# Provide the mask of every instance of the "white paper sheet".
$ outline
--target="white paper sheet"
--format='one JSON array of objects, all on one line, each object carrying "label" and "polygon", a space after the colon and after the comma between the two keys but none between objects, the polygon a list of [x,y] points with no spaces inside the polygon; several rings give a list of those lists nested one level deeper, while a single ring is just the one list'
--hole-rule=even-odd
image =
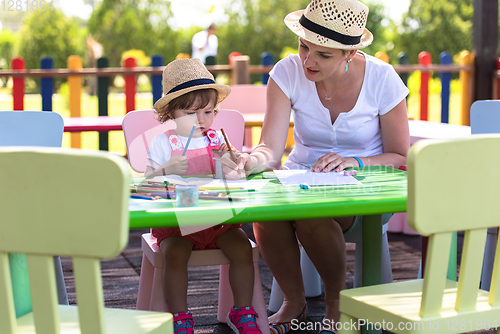
[{"label": "white paper sheet", "polygon": [[244,179],[236,180],[228,180],[208,178],[204,178],[192,177],[184,178],[178,175],[167,175],[163,176],[158,176],[148,180],[148,181],[161,182],[167,181],[172,184],[195,184],[200,187],[207,188],[224,188],[228,187],[231,188],[238,187],[244,189],[254,189],[256,192],[266,185],[269,180],[248,180]]},{"label": "white paper sheet", "polygon": [[328,173],[318,172],[312,172],[309,170],[274,170],[274,172],[283,186],[297,186],[301,184],[307,184],[310,186],[333,185],[343,185],[356,184],[358,185],[363,184],[361,182],[352,176],[344,176],[343,171],[338,173],[333,171]]}]

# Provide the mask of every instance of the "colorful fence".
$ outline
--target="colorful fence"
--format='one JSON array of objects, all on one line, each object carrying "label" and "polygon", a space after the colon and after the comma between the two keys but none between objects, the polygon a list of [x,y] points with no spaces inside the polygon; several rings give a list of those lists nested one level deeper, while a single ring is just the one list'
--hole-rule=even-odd
[{"label": "colorful fence", "polygon": [[[71,117],[81,117],[82,76],[97,76],[98,116],[108,116],[108,98],[109,76],[123,75],[125,84],[124,88],[125,98],[125,113],[136,108],[137,75],[142,74],[150,75],[153,99],[152,104],[162,96],[161,77],[164,59],[158,55],[153,55],[150,67],[137,68],[134,58],[125,59],[123,68],[109,68],[107,58],[101,58],[97,60],[97,69],[83,69],[81,57],[75,56],[68,57],[68,69],[53,69],[53,61],[49,58],[42,58],[40,62],[40,70],[26,70],[23,58],[15,58],[12,62],[12,71],[0,71],[0,76],[12,76],[13,80],[12,96],[13,100],[13,110],[24,110],[25,82],[26,77],[40,77],[40,93],[42,100],[41,110],[52,110],[52,103],[54,82],[53,77],[68,77],[69,93],[69,108]],[[419,65],[409,65],[407,54],[398,55],[398,65],[393,66],[407,85],[409,73],[420,70],[420,120],[428,120],[429,98],[429,79],[432,72],[440,73],[441,87],[441,122],[448,122],[449,116],[450,86],[452,73],[459,73],[462,88],[461,97],[461,113],[464,126],[469,124],[469,112],[472,101],[473,57],[469,52],[465,51],[460,55],[460,65],[451,65],[451,55],[445,53],[441,54],[439,65],[433,65],[430,54],[422,51],[419,55]],[[264,52],[261,57],[261,65],[255,66],[250,66],[248,56],[233,55],[230,65],[212,65],[206,67],[213,73],[229,73],[233,84],[248,83],[251,73],[261,74],[261,80],[265,85],[269,77],[268,74],[274,63],[272,55]],[[99,149],[108,150],[108,137],[106,132],[101,132],[99,136]],[[80,133],[71,133],[71,147],[80,147]],[[386,54],[379,52],[375,56],[387,62],[389,60]]]}]

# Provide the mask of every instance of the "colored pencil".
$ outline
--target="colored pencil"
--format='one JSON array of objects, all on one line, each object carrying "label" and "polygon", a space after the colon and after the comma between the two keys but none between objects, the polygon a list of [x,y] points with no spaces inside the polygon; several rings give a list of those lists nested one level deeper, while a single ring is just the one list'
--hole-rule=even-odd
[{"label": "colored pencil", "polygon": [[231,148],[231,146],[225,132],[223,128],[221,128],[221,131],[223,135],[227,146],[232,159],[234,163],[237,163],[237,160]]},{"label": "colored pencil", "polygon": [[196,125],[193,125],[192,129],[187,141],[186,145],[182,154],[182,156],[185,156],[185,154],[187,150],[193,135],[196,128]]}]

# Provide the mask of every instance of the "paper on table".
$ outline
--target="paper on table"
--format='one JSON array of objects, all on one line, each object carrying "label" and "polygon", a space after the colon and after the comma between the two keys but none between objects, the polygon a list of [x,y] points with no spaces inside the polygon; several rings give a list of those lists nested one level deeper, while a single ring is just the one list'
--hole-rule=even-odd
[{"label": "paper on table", "polygon": [[312,172],[309,170],[273,170],[279,180],[283,186],[297,186],[301,184],[308,184],[309,186],[330,185],[337,185],[362,184],[361,182],[352,176],[344,176],[343,171],[338,173],[333,171],[328,173],[318,172]]},{"label": "paper on table", "polygon": [[149,181],[160,182],[167,181],[172,184],[194,184],[200,187],[205,188],[226,188],[239,187],[245,189],[254,189],[256,192],[266,185],[269,180],[247,180],[243,179],[239,180],[228,180],[208,178],[198,177],[194,177],[184,178],[178,175],[167,175],[163,176],[157,176]]}]

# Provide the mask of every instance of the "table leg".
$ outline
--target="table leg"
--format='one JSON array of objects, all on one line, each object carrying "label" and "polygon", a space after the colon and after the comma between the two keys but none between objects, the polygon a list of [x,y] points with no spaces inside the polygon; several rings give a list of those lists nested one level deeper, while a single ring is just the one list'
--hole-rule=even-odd
[{"label": "table leg", "polygon": [[367,216],[363,216],[362,232],[363,242],[363,250],[362,254],[363,258],[362,281],[363,286],[379,284],[382,282],[382,215],[371,215]]},{"label": "table leg", "polygon": [[[363,242],[362,263],[362,285],[365,286],[374,285],[382,283],[382,214],[376,215],[363,216],[362,233]],[[363,328],[363,334],[380,334],[382,330]]]}]

